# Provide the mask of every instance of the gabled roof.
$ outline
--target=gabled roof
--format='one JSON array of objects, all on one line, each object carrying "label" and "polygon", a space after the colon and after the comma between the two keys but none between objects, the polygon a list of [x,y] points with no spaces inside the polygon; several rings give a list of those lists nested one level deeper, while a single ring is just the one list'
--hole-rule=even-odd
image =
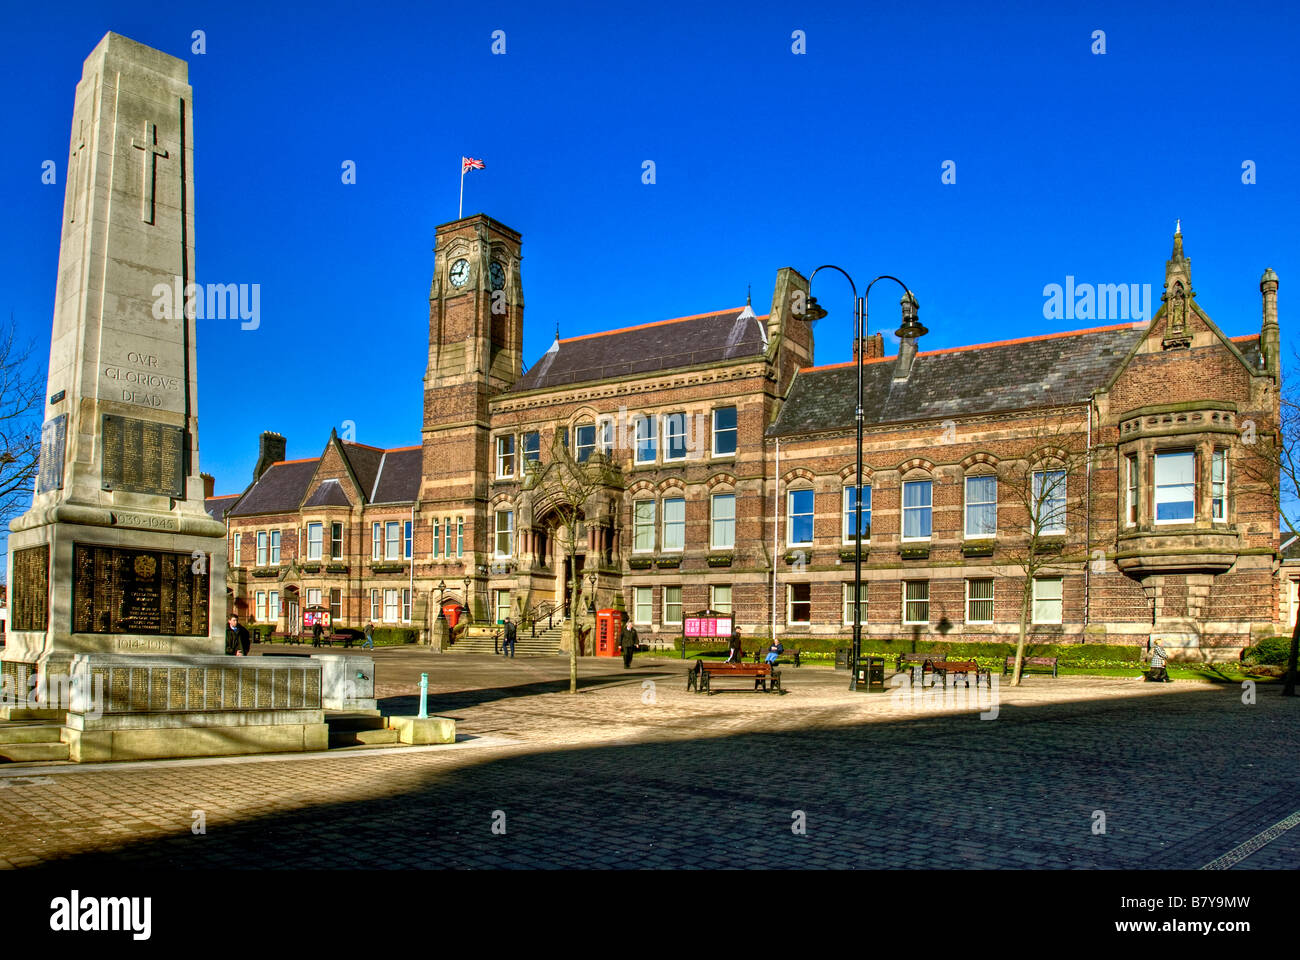
[{"label": "gabled roof", "polygon": [[756,317],[749,306],[663,321],[555,341],[550,348],[510,389],[516,392],[667,370],[739,358],[762,356],[766,348],[766,317]]},{"label": "gabled roof", "polygon": [[[273,463],[242,495],[210,499],[204,504],[215,519],[224,519],[223,511],[232,503],[238,503],[229,515],[240,516],[295,512],[303,508],[331,506],[353,506],[352,500],[337,478],[326,478],[307,498],[307,494],[322,459],[318,458]],[[340,446],[362,492],[363,503],[411,502],[418,497],[422,471],[422,447],[416,446],[388,449],[340,441]],[[214,514],[214,502],[220,506]]]},{"label": "gabled roof", "polygon": [[421,446],[385,450],[370,498],[371,503],[392,503],[413,501],[418,498],[422,474],[422,459],[423,451]]},{"label": "gabled roof", "polygon": [[234,509],[230,512],[230,516],[244,516],[262,514],[296,512],[316,471],[320,458],[276,462],[266,469],[261,476],[245,493]]},{"label": "gabled roof", "polygon": [[330,478],[323,481],[301,506],[304,508],[330,506],[341,506],[348,507],[352,506],[351,500],[337,479]]},{"label": "gabled roof", "polygon": [[381,448],[350,442],[342,441],[340,445],[364,498],[370,499],[385,451]]},{"label": "gabled roof", "polygon": [[[1146,326],[1121,325],[921,353],[916,355],[909,378],[894,382],[895,357],[881,358],[864,363],[864,403],[867,424],[933,419],[1081,402],[1104,384],[1147,332]],[[801,370],[775,423],[767,431],[769,436],[786,436],[852,429],[856,398],[856,365],[851,363]]]}]

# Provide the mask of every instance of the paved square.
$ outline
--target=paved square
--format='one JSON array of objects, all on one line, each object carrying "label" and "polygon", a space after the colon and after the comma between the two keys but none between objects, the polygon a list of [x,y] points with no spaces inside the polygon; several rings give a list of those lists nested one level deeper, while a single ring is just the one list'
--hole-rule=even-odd
[{"label": "paved square", "polygon": [[[912,708],[893,694],[849,693],[846,674],[818,666],[782,667],[788,693],[686,693],[682,661],[639,658],[629,672],[618,661],[583,660],[580,695],[567,694],[567,660],[435,655],[411,647],[376,650],[377,694],[386,713],[413,713],[420,670],[430,672],[430,711],[456,719],[460,743],[426,748],[351,748],[324,755],[146,762],[126,765],[0,767],[0,867],[63,863],[252,868],[520,867],[1197,868],[1223,857],[1229,869],[1293,867],[1300,833],[1283,822],[1300,808],[1296,704],[1263,687],[1255,704],[1243,705],[1240,688],[1190,683],[1151,685],[1128,679],[1030,676],[1019,690],[1000,683],[997,719],[981,719],[974,697],[961,709]],[[204,811],[206,834],[191,833],[195,811]]]}]

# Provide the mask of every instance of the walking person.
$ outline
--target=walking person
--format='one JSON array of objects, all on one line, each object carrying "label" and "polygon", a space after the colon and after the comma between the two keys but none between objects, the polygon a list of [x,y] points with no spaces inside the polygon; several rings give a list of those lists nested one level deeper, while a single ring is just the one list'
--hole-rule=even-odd
[{"label": "walking person", "polygon": [[629,622],[624,624],[619,640],[625,669],[630,669],[633,657],[639,642],[639,636],[634,626]]},{"label": "walking person", "polygon": [[741,637],[737,627],[733,629],[729,642],[729,652],[728,657],[725,663],[730,664],[737,664],[741,662],[743,658],[743,650],[741,642]]},{"label": "walking person", "polygon": [[504,622],[504,640],[502,644],[502,649],[503,655],[514,659],[517,636],[517,627],[511,618],[507,617]]},{"label": "walking person", "polygon": [[373,650],[374,648],[374,640],[373,636],[374,632],[374,627],[373,622],[368,622],[364,630],[364,640],[362,647],[368,647]]},{"label": "walking person", "polygon": [[323,635],[323,628],[318,619],[313,626],[312,634],[313,640],[313,647],[319,647],[321,644],[321,639]]},{"label": "walking person", "polygon": [[226,651],[227,655],[243,656],[248,654],[250,646],[250,636],[248,630],[240,623],[237,615],[231,614],[226,631]]},{"label": "walking person", "polygon": [[1146,676],[1146,680],[1156,682],[1169,682],[1166,665],[1168,658],[1168,654],[1157,640],[1152,640],[1152,646],[1150,668]]}]

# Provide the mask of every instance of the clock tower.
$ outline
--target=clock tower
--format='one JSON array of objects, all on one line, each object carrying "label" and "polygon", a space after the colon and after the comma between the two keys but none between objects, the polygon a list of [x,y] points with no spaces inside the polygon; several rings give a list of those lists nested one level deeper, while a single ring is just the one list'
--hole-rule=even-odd
[{"label": "clock tower", "polygon": [[467,572],[473,573],[477,558],[486,557],[489,545],[487,501],[492,459],[488,398],[509,388],[521,375],[523,300],[520,267],[521,234],[481,213],[437,227],[431,292],[428,358],[424,387],[423,458],[421,512],[437,517],[464,517],[464,560]]}]

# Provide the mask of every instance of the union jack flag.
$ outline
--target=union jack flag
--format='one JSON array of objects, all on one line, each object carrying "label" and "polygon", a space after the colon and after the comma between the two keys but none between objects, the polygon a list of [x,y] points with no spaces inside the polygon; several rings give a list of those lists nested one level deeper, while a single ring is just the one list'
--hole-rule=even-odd
[{"label": "union jack flag", "polygon": [[466,157],[462,157],[462,173],[472,169],[485,169],[484,161]]}]

